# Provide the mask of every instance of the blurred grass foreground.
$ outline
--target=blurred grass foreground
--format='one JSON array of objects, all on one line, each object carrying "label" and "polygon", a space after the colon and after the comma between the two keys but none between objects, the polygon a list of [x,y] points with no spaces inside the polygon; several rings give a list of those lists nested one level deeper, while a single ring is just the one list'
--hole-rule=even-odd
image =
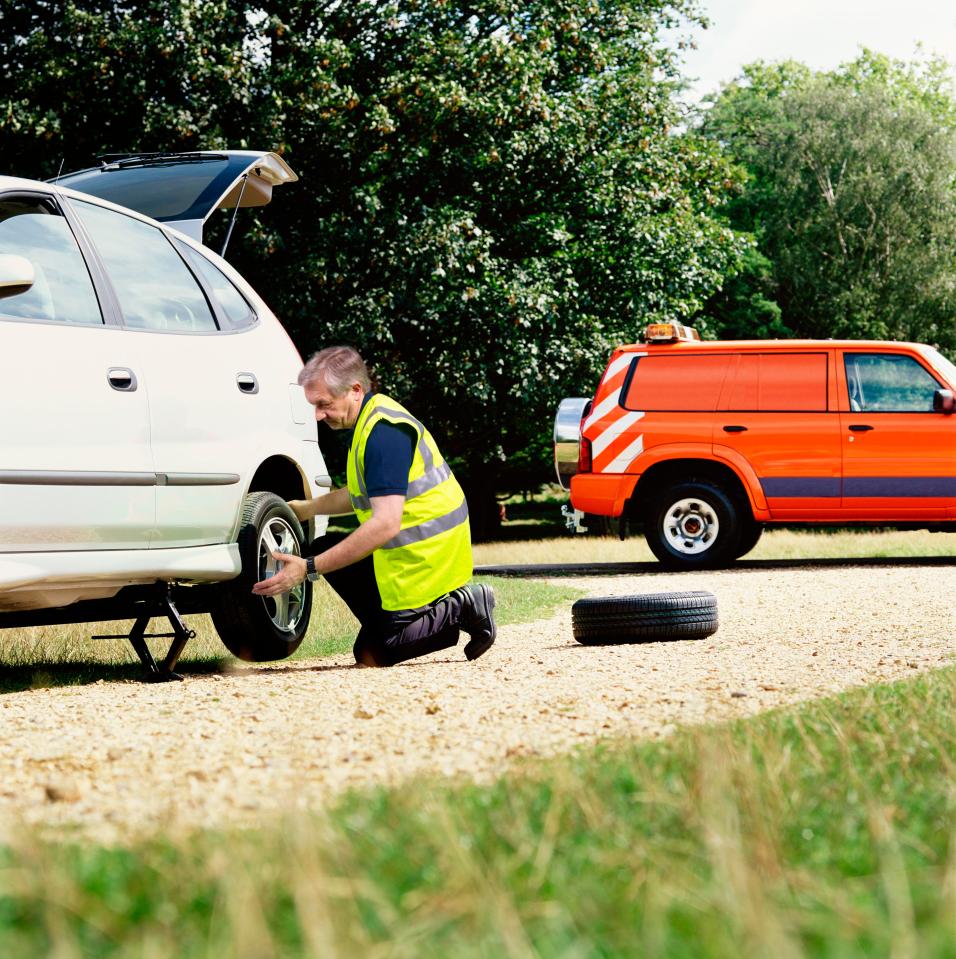
[{"label": "blurred grass foreground", "polygon": [[549,761],[525,761],[492,786],[423,778],[393,790],[349,795],[328,813],[290,819],[256,831],[221,831],[152,839],[119,849],[23,835],[0,851],[0,955],[8,957],[367,957],[755,957],[953,957],[956,953],[956,728],[952,722],[956,670],[948,669],[913,680],[870,688],[725,726],[684,729],[661,743],[608,743]]}]

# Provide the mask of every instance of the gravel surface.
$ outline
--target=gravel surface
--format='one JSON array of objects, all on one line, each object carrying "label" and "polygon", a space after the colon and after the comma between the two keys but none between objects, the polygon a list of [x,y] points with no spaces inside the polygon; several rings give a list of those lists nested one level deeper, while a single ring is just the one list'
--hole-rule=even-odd
[{"label": "gravel surface", "polygon": [[387,670],[359,669],[347,656],[255,666],[240,663],[230,674],[190,677],[183,683],[154,685],[117,681],[0,695],[0,826],[8,830],[66,825],[108,843],[159,830],[268,822],[279,812],[321,806],[345,788],[394,783],[416,773],[464,774],[481,779],[496,775],[521,756],[555,754],[605,736],[661,737],[679,725],[723,720],[860,685],[904,677],[951,662],[956,648],[955,565],[928,570],[916,567],[714,572],[552,580],[597,595],[709,589],[717,596],[721,624],[717,634],[703,641],[584,648],[572,639],[569,607],[549,620],[500,628],[496,647],[474,664],[465,660],[460,647]]}]

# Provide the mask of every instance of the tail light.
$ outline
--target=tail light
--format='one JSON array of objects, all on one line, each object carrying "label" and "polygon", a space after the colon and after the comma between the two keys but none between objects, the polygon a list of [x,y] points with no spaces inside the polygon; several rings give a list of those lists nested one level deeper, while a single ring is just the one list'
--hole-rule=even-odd
[{"label": "tail light", "polygon": [[582,436],[579,445],[578,473],[590,473],[592,470],[592,448],[590,440]]}]

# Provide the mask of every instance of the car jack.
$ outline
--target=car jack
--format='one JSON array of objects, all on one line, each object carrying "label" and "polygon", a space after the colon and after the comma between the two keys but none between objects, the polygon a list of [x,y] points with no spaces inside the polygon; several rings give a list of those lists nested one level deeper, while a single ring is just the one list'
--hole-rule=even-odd
[{"label": "car jack", "polygon": [[[170,587],[166,588],[153,602],[146,604],[128,634],[101,635],[93,636],[92,639],[128,639],[146,670],[144,681],[155,682],[181,681],[184,677],[174,670],[187,641],[196,635],[194,630],[187,628],[172,598]],[[157,664],[145,641],[148,638],[171,638],[172,642],[161,665]],[[163,616],[168,619],[173,629],[171,633],[159,633],[147,634],[146,630],[151,618]]]}]

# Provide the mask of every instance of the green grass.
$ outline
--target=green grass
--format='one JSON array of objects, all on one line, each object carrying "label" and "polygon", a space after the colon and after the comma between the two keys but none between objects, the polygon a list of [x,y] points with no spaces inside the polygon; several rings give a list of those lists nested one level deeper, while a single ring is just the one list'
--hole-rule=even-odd
[{"label": "green grass", "polygon": [[[140,679],[143,670],[129,644],[123,640],[102,641],[89,638],[95,634],[119,634],[132,624],[119,622],[0,631],[0,693],[57,685],[78,685],[102,680]],[[502,625],[546,618],[581,595],[580,591],[533,581],[489,577],[480,579],[494,587],[497,601],[496,620]],[[345,605],[323,580],[315,584],[313,613],[308,633],[293,659],[326,656],[350,651],[359,626]],[[178,670],[185,675],[224,671],[234,662],[222,645],[208,616],[189,616],[188,625],[198,633],[187,645]],[[157,640],[152,647],[154,654],[160,659],[170,640]],[[167,632],[168,623],[155,619],[151,625],[154,631]]]},{"label": "green grass", "polygon": [[726,726],[682,730],[660,744],[611,743],[547,761],[526,762],[499,782],[484,786],[433,779],[347,797],[328,814],[292,819],[258,831],[205,833],[117,848],[41,841],[25,833],[0,855],[0,954],[5,956],[350,957],[684,957],[696,959],[883,956],[940,959],[956,956],[956,727],[953,722],[956,670],[948,669],[902,683],[874,687]]}]

